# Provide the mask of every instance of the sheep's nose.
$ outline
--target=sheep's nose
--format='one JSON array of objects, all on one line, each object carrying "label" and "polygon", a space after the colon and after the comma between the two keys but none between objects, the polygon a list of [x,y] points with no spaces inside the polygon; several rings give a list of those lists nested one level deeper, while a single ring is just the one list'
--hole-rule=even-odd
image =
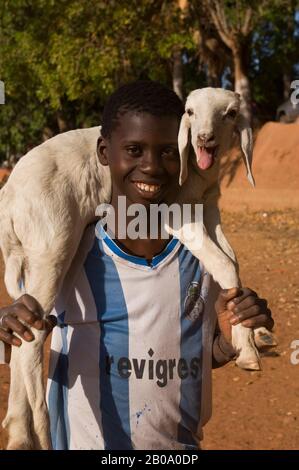
[{"label": "sheep's nose", "polygon": [[198,140],[201,143],[205,144],[213,142],[215,139],[214,133],[212,131],[210,132],[203,131],[198,133]]}]

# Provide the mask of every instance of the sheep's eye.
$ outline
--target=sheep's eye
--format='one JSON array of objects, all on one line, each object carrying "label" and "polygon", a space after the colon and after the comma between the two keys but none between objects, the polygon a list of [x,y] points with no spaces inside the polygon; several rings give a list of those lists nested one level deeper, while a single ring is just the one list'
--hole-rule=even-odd
[{"label": "sheep's eye", "polygon": [[186,110],[186,111],[189,116],[192,116],[194,114],[193,110],[189,109]]},{"label": "sheep's eye", "polygon": [[226,117],[229,117],[233,119],[237,116],[237,111],[234,109],[229,110],[226,114]]}]

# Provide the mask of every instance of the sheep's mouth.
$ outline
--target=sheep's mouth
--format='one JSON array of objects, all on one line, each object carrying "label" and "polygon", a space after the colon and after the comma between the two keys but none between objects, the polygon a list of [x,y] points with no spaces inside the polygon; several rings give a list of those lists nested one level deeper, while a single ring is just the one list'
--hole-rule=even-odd
[{"label": "sheep's mouth", "polygon": [[198,146],[197,148],[196,155],[198,167],[202,170],[206,170],[210,168],[214,163],[217,153],[218,146],[208,147],[202,146]]}]

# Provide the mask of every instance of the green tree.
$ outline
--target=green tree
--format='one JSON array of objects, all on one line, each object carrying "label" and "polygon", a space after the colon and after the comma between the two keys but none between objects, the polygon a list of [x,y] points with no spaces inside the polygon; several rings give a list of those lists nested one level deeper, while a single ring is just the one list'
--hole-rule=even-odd
[{"label": "green tree", "polygon": [[6,83],[7,95],[6,105],[1,109],[0,122],[0,154],[15,152],[23,153],[42,139],[74,127],[93,125],[99,121],[105,98],[120,84],[138,78],[151,78],[172,84],[175,71],[174,62],[177,51],[192,50],[193,41],[187,28],[178,29],[178,22],[184,26],[179,5],[169,0],[136,0],[129,3],[123,0],[96,1],[78,0],[17,0],[13,2],[1,0],[0,6],[3,13],[0,24],[0,78]]},{"label": "green tree", "polygon": [[[180,97],[184,96],[192,89],[207,85],[220,86],[223,72],[229,68],[234,72],[235,89],[243,94],[250,110],[250,96],[265,109],[274,110],[273,96],[282,96],[283,88],[282,83],[292,78],[292,66],[298,59],[298,38],[294,21],[294,12],[299,3],[292,0],[266,0],[247,2],[241,0],[131,0],[28,0],[0,0],[0,79],[6,84],[6,104],[0,106],[0,159],[8,155],[23,154],[29,149],[52,135],[72,128],[96,125],[99,121],[106,98],[116,87],[130,80],[141,78],[155,79],[173,87]],[[265,74],[271,75],[271,82],[267,87]],[[280,82],[281,92],[273,85]]]},{"label": "green tree", "polygon": [[[295,64],[299,64],[299,19],[298,2],[291,0],[285,1],[274,1],[254,35],[252,49],[252,66],[250,72],[253,94],[255,100],[265,117],[275,115],[275,111],[277,107],[283,100],[288,98],[290,94],[290,82],[296,78]],[[297,71],[297,79],[299,76]]]}]

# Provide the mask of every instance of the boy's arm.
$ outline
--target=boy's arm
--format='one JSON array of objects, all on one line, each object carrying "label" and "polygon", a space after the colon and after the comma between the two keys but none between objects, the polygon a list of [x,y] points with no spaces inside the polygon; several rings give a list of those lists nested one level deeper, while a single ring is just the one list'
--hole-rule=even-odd
[{"label": "boy's arm", "polygon": [[236,353],[232,345],[227,341],[222,333],[218,331],[214,337],[212,351],[212,369],[218,368],[224,365],[234,359],[236,355]]},{"label": "boy's arm", "polygon": [[255,292],[248,288],[221,290],[215,305],[218,321],[218,325],[215,333],[213,345],[213,360],[212,365],[214,369],[225,364],[234,358],[236,354],[231,342],[231,330],[232,326],[241,323],[244,327],[255,328],[263,326],[270,330],[273,328],[274,322],[271,315],[271,311],[268,307],[267,301],[258,297]]}]

